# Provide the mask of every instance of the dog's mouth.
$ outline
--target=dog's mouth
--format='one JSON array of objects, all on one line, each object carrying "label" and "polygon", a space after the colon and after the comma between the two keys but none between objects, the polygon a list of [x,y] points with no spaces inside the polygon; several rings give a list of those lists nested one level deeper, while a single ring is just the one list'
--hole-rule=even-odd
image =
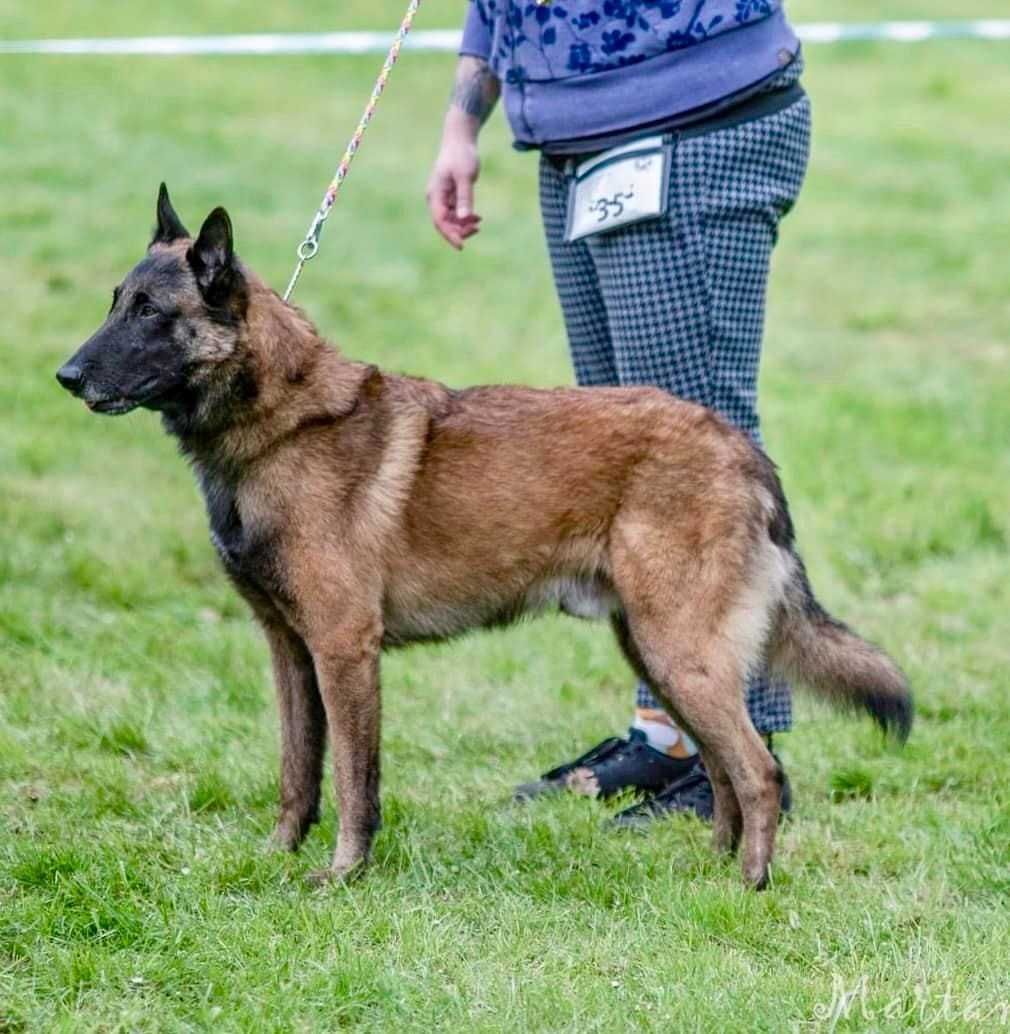
[{"label": "dog's mouth", "polygon": [[131,411],[139,406],[140,402],[125,398],[110,398],[112,399],[85,400],[85,403],[92,412],[108,415],[121,415]]},{"label": "dog's mouth", "polygon": [[107,396],[89,399],[85,396],[83,400],[92,412],[108,415],[122,415],[140,407],[157,410],[161,408],[173,398],[173,390],[159,390],[157,385],[152,386],[145,383],[128,396]]}]

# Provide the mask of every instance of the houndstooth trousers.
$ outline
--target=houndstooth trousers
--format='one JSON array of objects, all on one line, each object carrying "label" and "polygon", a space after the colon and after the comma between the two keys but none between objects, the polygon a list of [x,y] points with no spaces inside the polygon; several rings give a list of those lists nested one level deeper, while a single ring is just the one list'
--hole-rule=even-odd
[{"label": "houndstooth trousers", "polygon": [[[711,407],[760,443],[757,388],[769,264],[780,220],[794,204],[803,180],[809,152],[810,104],[803,94],[786,108],[751,121],[675,140],[667,215],[571,243],[564,242],[568,181],[562,164],[542,154],[540,164],[540,199],[547,244],[579,385],[655,385],[683,398]],[[763,734],[791,727],[791,696],[788,684],[761,671],[750,676],[746,703],[755,728]],[[639,684],[636,700],[638,707],[661,707],[646,685]]]}]

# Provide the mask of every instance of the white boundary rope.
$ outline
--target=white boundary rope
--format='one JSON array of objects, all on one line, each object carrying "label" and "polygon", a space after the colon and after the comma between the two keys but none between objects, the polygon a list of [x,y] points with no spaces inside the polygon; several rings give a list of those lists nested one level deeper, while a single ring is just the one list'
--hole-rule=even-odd
[{"label": "white boundary rope", "polygon": [[[53,39],[0,41],[0,55],[29,54],[69,55],[267,55],[290,54],[368,54],[386,52],[390,36],[379,32],[332,32],[328,33],[288,33],[199,36],[160,36],[127,38]],[[1010,40],[1010,19],[984,19],[980,20],[903,21],[872,23],[808,23],[795,27],[802,41],[813,44],[865,41],[921,42],[936,39]],[[403,44],[407,49],[432,52],[457,52],[460,42],[460,32],[456,30],[415,31]]]},{"label": "white boundary rope", "polygon": [[[386,53],[390,40],[389,34],[380,32],[333,32],[329,33],[291,33],[200,36],[167,36],[91,39],[59,39],[0,42],[0,54],[177,55],[363,54]],[[461,36],[458,30],[415,31],[404,43],[404,47],[416,50],[454,52],[459,48]]]}]

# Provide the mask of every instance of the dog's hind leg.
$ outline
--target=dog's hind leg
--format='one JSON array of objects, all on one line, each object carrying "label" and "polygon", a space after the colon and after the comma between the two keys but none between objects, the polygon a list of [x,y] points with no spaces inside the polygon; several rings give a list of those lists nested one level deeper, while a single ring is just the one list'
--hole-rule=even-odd
[{"label": "dog's hind leg", "polygon": [[767,884],[778,820],[781,778],[778,767],[751,723],[743,701],[743,673],[712,648],[694,653],[668,645],[690,641],[678,627],[644,621],[631,625],[661,698],[668,703],[671,711],[700,744],[717,800],[717,816],[713,833],[716,850],[731,850],[739,838],[741,822],[744,839],[743,873],[746,882],[759,889]]},{"label": "dog's hind leg", "polygon": [[[713,827],[713,847],[719,853],[735,853],[742,833],[742,814],[731,780],[714,752],[702,747],[701,754],[713,788],[714,804]],[[632,669],[638,677],[648,684],[657,698],[664,702],[673,719],[690,734],[694,735],[682,716],[676,712],[670,695],[657,686],[631,634],[626,615],[621,611],[612,616],[611,621],[619,646]]]},{"label": "dog's hind leg", "polygon": [[626,611],[629,634],[639,659],[672,716],[697,740],[714,776],[713,789],[722,798],[714,835],[717,849],[732,847],[741,825],[729,800],[727,781],[739,805],[744,837],[743,870],[745,881],[756,889],[767,885],[779,813],[781,775],[778,766],[752,725],[744,703],[745,674],[760,658],[768,628],[767,608],[774,599],[773,582],[748,554],[747,542],[734,542],[726,535],[705,548],[685,548],[669,531],[639,523],[614,540],[612,552],[613,581]]},{"label": "dog's hind leg", "polygon": [[703,748],[701,754],[713,789],[714,801],[713,834],[713,848],[717,853],[732,854],[736,852],[743,832],[743,818],[742,811],[729,775],[715,753]]},{"label": "dog's hind leg", "polygon": [[754,729],[743,702],[743,677],[713,651],[696,654],[666,645],[684,639],[676,627],[650,627],[647,622],[634,631],[649,669],[655,672],[654,683],[672,713],[700,745],[716,798],[716,813],[713,832],[713,846],[720,851],[733,850],[743,831],[744,841],[743,871],[746,882],[760,890],[767,882],[777,826],[781,778],[773,758]]},{"label": "dog's hind leg", "polygon": [[654,689],[653,678],[640,654],[638,647],[631,634],[626,615],[622,609],[611,615],[611,624],[619,646],[625,658],[637,677]]}]

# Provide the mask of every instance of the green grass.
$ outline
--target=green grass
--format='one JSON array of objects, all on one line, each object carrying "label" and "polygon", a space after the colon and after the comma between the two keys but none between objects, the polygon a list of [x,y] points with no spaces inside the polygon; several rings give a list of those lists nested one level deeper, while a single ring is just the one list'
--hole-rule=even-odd
[{"label": "green grass", "polygon": [[[212,557],[196,486],[151,414],[101,421],[57,390],[53,370],[102,319],[110,289],[143,251],[162,177],[191,226],[218,202],[232,210],[243,256],[277,286],[371,85],[377,59],[3,59],[0,97],[4,327],[0,411],[0,1031],[123,1030],[770,1031],[832,1029],[824,1014],[836,985],[866,992],[837,1030],[921,1029],[942,1030],[988,1029],[1010,995],[1010,864],[1008,557],[1010,485],[1010,209],[1009,48],[1003,43],[808,48],[808,85],[816,106],[815,149],[807,187],[776,254],[762,391],[766,439],[783,472],[812,576],[826,604],[895,652],[918,688],[919,724],[903,753],[884,746],[872,730],[801,702],[796,732],[780,740],[798,805],[782,833],[773,890],[743,893],[735,866],[713,859],[702,827],[680,819],[639,838],[607,832],[603,805],[562,800],[519,811],[504,805],[510,786],[625,724],[631,682],[604,630],[559,619],[391,657],[385,666],[384,825],[368,880],[319,894],[301,878],[326,860],[335,833],[333,799],[299,857],[264,853],[276,798],[277,736],[265,648]],[[350,354],[459,385],[488,380],[559,384],[571,377],[534,206],[535,162],[511,152],[500,120],[490,125],[479,197],[486,230],[461,257],[434,238],[421,200],[451,71],[447,56],[409,55],[398,68],[297,299]],[[394,25],[399,3],[246,3],[142,5],[0,2],[5,36]],[[938,0],[879,4],[849,3],[846,18],[949,14]],[[425,3],[419,25],[451,26],[459,4]],[[837,5],[811,0],[791,5],[797,21],[836,17]],[[962,15],[998,15],[1005,5],[988,0]]]}]

